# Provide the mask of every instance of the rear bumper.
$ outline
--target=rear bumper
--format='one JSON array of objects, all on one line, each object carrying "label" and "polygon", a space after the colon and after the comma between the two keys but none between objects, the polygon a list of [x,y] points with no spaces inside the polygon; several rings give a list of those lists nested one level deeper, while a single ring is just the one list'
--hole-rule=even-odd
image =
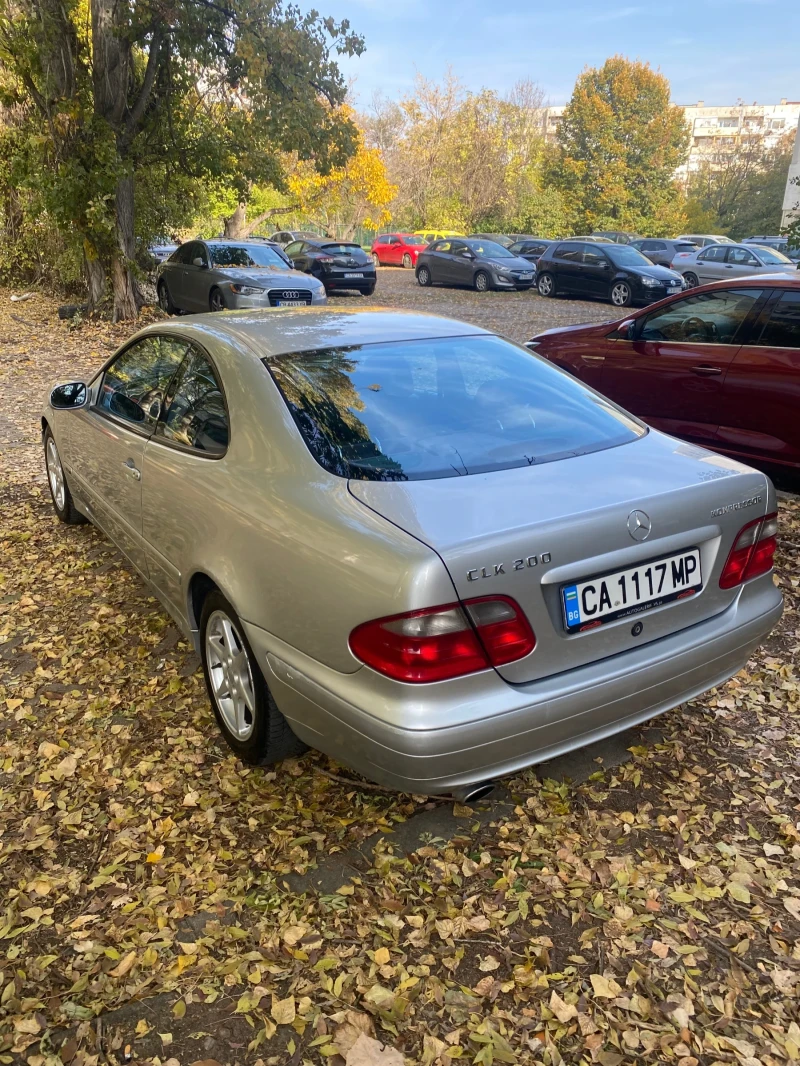
[{"label": "rear bumper", "polygon": [[366,274],[364,278],[350,279],[325,274],[320,275],[320,279],[323,283],[327,292],[335,290],[350,290],[363,291],[366,289],[374,287],[376,283],[376,276],[374,272],[371,274]]},{"label": "rear bumper", "polygon": [[389,682],[365,667],[343,675],[307,658],[253,625],[246,624],[248,637],[279,707],[301,739],[384,785],[416,793],[437,794],[517,772],[636,725],[674,707],[727,680],[740,669],[781,617],[783,600],[770,575],[746,585],[732,605],[720,615],[678,633],[608,659],[529,684],[511,686],[490,670],[453,682],[422,687]]}]

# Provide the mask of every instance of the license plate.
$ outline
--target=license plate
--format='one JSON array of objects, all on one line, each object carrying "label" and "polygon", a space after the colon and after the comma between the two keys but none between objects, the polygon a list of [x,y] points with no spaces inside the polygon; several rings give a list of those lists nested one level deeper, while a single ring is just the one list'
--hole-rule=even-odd
[{"label": "license plate", "polygon": [[361,273],[345,273],[344,276],[346,279],[353,278],[363,278],[364,276],[363,272]]},{"label": "license plate", "polygon": [[532,272],[527,272],[529,273],[523,273],[519,274],[520,280],[531,280],[533,276]]},{"label": "license plate", "polygon": [[679,285],[670,285],[667,290],[669,294],[673,294],[682,291],[682,287]]},{"label": "license plate", "polygon": [[691,548],[685,551],[581,582],[561,587],[565,627],[569,633],[640,613],[702,590],[702,580],[699,549]]},{"label": "license plate", "polygon": [[305,301],[297,300],[277,300],[277,306],[281,307],[305,306]]}]

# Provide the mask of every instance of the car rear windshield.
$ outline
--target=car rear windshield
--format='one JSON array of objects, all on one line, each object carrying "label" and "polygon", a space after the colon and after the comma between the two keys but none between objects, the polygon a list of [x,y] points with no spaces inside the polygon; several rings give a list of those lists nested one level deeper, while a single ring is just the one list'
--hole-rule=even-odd
[{"label": "car rear windshield", "polygon": [[286,261],[276,250],[268,245],[259,244],[247,245],[209,245],[213,265],[220,267],[244,268],[277,266],[286,267]]},{"label": "car rear windshield", "polygon": [[629,443],[648,432],[640,422],[536,355],[498,337],[481,335],[381,343],[322,349],[266,357],[263,361],[273,376],[313,457],[327,470],[339,476],[364,480],[417,480],[460,476],[545,463]]},{"label": "car rear windshield", "polygon": [[321,246],[324,251],[333,254],[351,254],[363,251],[360,245],[356,243],[344,242],[338,243],[326,243]]}]

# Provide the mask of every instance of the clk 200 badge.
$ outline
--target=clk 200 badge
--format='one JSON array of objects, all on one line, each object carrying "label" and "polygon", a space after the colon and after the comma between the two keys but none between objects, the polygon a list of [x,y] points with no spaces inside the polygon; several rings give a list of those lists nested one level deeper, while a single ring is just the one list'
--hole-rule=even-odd
[{"label": "clk 200 badge", "polygon": [[[505,574],[507,564],[503,563],[484,567],[467,570],[467,581],[473,581]],[[551,553],[541,553],[541,556],[533,555],[523,558],[514,560],[509,569],[515,571],[537,566],[540,562],[545,565],[551,562]]]}]

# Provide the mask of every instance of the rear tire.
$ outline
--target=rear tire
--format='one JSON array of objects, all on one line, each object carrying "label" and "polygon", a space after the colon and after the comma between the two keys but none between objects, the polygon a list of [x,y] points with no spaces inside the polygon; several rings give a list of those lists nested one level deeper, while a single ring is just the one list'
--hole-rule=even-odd
[{"label": "rear tire", "polygon": [[219,590],[212,590],[205,599],[200,619],[200,638],[203,668],[208,694],[216,718],[227,744],[244,761],[252,765],[267,765],[304,752],[308,748],[294,733],[274,701],[236,612]]},{"label": "rear tire", "polygon": [[412,267],[412,260],[410,254],[405,253],[402,258],[402,267],[408,269]]},{"label": "rear tire", "polygon": [[157,291],[159,305],[162,311],[168,315],[173,315],[177,313],[177,309],[173,303],[166,283],[163,279],[159,281]]},{"label": "rear tire", "polygon": [[425,287],[430,287],[432,284],[432,277],[429,268],[424,266],[419,268],[416,273],[416,278],[420,286]]},{"label": "rear tire", "polygon": [[556,285],[555,280],[551,274],[547,273],[542,273],[537,280],[537,289],[541,297],[554,297],[556,294]]},{"label": "rear tire", "polygon": [[625,307],[631,304],[633,297],[631,286],[625,282],[617,282],[612,285],[610,295],[610,302],[617,307]]},{"label": "rear tire", "polygon": [[215,288],[211,290],[209,298],[209,308],[211,312],[220,312],[225,310],[226,308],[224,297],[220,289]]},{"label": "rear tire", "polygon": [[699,286],[699,279],[696,274],[690,271],[683,274],[683,277],[686,283],[687,287],[691,288]]},{"label": "rear tire", "polygon": [[52,432],[48,426],[45,430],[43,440],[45,456],[45,463],[48,483],[55,512],[59,520],[63,523],[73,525],[86,523],[87,519],[75,506],[61,461],[57,446]]},{"label": "rear tire", "polygon": [[490,288],[490,280],[488,274],[483,271],[478,271],[475,275],[473,282],[474,289],[478,292],[487,292]]},{"label": "rear tire", "polygon": [[374,294],[375,288],[375,284],[374,284],[362,291],[362,296],[370,296]]},{"label": "rear tire", "polygon": [[372,259],[373,263],[376,268],[380,267],[381,265],[380,259],[376,253],[372,253]]}]

